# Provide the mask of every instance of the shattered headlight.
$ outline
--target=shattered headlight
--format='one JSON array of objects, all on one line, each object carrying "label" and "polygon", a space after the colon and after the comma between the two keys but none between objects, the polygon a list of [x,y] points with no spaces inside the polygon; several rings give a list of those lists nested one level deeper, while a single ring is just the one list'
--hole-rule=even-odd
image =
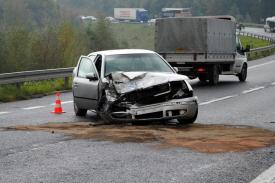
[{"label": "shattered headlight", "polygon": [[181,88],[173,95],[173,99],[179,99],[184,98],[193,97],[193,91],[194,90],[190,89],[189,88],[185,81],[182,81],[181,84]]}]

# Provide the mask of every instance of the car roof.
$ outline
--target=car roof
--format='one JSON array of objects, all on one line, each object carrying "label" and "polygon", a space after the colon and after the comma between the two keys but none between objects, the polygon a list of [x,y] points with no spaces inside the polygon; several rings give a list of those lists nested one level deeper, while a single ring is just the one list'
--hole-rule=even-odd
[{"label": "car roof", "polygon": [[88,56],[93,55],[97,55],[98,54],[107,56],[105,55],[113,55],[128,54],[140,54],[155,53],[155,52],[149,50],[139,49],[119,49],[115,50],[109,50],[94,52],[90,53]]}]

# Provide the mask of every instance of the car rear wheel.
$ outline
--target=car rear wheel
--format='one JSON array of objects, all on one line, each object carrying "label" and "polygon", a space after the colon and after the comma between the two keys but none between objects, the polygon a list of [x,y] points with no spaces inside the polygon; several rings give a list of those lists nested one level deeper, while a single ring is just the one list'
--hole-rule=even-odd
[{"label": "car rear wheel", "polygon": [[76,116],[82,116],[80,117],[86,116],[87,112],[87,109],[82,109],[78,107],[76,103],[74,103],[74,111]]},{"label": "car rear wheel", "polygon": [[239,81],[244,82],[246,81],[247,75],[247,64],[244,64],[242,68],[241,73],[238,74]]},{"label": "car rear wheel", "polygon": [[195,114],[192,118],[182,119],[177,119],[180,125],[192,124],[193,123],[196,121],[198,115],[198,111],[197,109]]}]

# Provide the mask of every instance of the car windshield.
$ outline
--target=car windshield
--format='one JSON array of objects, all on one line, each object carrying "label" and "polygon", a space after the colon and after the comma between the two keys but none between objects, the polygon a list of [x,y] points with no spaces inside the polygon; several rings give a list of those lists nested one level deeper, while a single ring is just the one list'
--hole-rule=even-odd
[{"label": "car windshield", "polygon": [[120,71],[127,72],[145,72],[173,72],[173,71],[170,67],[161,57],[156,54],[152,53],[148,53],[150,54],[130,54],[112,55],[106,56],[105,61],[105,76],[111,73]]},{"label": "car windshield", "polygon": [[275,26],[275,22],[273,21],[267,21],[267,24],[272,28],[274,28]]}]

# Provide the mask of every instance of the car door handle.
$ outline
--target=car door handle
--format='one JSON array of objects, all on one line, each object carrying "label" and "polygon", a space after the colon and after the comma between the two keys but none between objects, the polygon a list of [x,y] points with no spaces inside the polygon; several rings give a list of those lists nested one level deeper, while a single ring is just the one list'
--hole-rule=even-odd
[{"label": "car door handle", "polygon": [[73,87],[74,85],[74,88],[77,88],[79,84],[78,83],[74,83]]}]

